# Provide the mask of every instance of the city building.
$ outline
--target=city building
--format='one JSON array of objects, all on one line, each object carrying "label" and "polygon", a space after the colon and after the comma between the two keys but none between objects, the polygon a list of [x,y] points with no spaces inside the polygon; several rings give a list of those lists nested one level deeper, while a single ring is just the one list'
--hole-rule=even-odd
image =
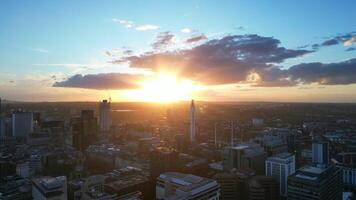
[{"label": "city building", "polygon": [[168,200],[199,199],[214,200],[218,200],[220,196],[220,192],[219,185],[216,180],[214,180],[189,174],[185,174],[176,172],[167,172],[162,174],[157,178],[156,189],[156,199],[161,200],[163,199]]},{"label": "city building", "polygon": [[0,199],[3,200],[12,200],[16,199],[17,200],[21,200],[32,199],[31,196],[31,181],[18,176],[0,176]]},{"label": "city building", "polygon": [[32,133],[34,128],[33,117],[33,113],[31,112],[16,112],[12,114],[12,132],[14,137],[26,137],[31,133]]},{"label": "city building", "polygon": [[179,156],[178,152],[163,148],[158,148],[150,152],[150,172],[151,180],[156,180],[157,177],[162,173],[170,171],[176,171],[178,168],[178,164]]},{"label": "city building", "polygon": [[251,200],[275,200],[279,199],[279,189],[277,180],[273,177],[263,176],[254,176],[249,180],[248,187],[248,199]]},{"label": "city building", "polygon": [[314,166],[319,167],[327,167],[329,164],[329,143],[325,141],[315,140],[317,141],[313,141],[312,146],[312,162]]},{"label": "city building", "polygon": [[288,176],[294,173],[295,173],[295,157],[293,154],[289,153],[283,153],[270,157],[268,157],[266,161],[266,176],[270,176],[275,177],[277,181],[279,184],[279,191],[281,196],[287,196],[287,191],[288,183],[287,185]]},{"label": "city building", "polygon": [[220,199],[229,200],[244,200],[248,198],[248,183],[249,179],[255,175],[254,171],[250,169],[240,169],[238,170],[233,170],[229,173],[219,173],[213,176],[213,179],[217,180],[220,186]]},{"label": "city building", "polygon": [[141,169],[133,167],[122,168],[118,169],[106,174],[108,177],[105,181],[104,187],[104,191],[109,194],[115,194],[119,196],[126,195],[126,194],[139,191],[146,200],[155,198],[153,192],[154,188],[154,184],[149,181],[148,173]]},{"label": "city building", "polygon": [[102,100],[104,101],[100,102],[100,106],[99,110],[100,114],[99,119],[100,127],[100,131],[104,132],[108,132],[110,130],[111,124],[110,107],[111,102],[110,102],[107,100]]},{"label": "city building", "polygon": [[356,152],[342,152],[337,155],[339,162],[336,163],[336,166],[341,169],[342,173],[342,178],[343,188],[352,189],[352,188],[356,188]]},{"label": "city building", "polygon": [[12,136],[12,130],[11,132],[12,126],[12,122],[11,118],[3,117],[0,116],[0,137],[5,137]]},{"label": "city building", "polygon": [[72,130],[71,128],[73,139],[73,146],[77,149],[81,151],[83,151],[91,144],[92,144],[96,141],[97,137],[97,118],[94,117],[94,111],[92,110],[82,110],[81,117],[73,119],[72,124]]},{"label": "city building", "polygon": [[196,124],[195,111],[195,107],[194,100],[191,101],[190,112],[190,135],[189,139],[190,137],[190,142],[195,142],[196,136]]},{"label": "city building", "polygon": [[266,155],[265,151],[264,150],[260,145],[253,143],[247,143],[245,144],[241,144],[234,147],[227,147],[224,149],[223,156],[223,168],[225,172],[229,172],[234,168],[238,169],[245,168],[249,168],[254,170],[258,175],[262,175],[265,173],[264,166]]},{"label": "city building", "polygon": [[261,118],[252,118],[252,125],[256,127],[257,126],[258,127],[259,126],[263,126],[264,124],[264,120]]},{"label": "city building", "polygon": [[102,199],[105,195],[104,190],[105,179],[108,177],[104,175],[94,175],[85,178],[77,179],[68,182],[68,199],[70,200],[85,199],[95,199],[95,197],[102,197]]},{"label": "city building", "polygon": [[325,168],[321,168],[310,166],[305,166],[292,175],[288,179],[288,200],[336,200],[342,198],[342,185],[341,170],[333,166]]},{"label": "city building", "polygon": [[32,198],[37,200],[66,200],[67,198],[67,180],[65,176],[61,176],[57,177],[44,177],[36,178],[32,179]]}]

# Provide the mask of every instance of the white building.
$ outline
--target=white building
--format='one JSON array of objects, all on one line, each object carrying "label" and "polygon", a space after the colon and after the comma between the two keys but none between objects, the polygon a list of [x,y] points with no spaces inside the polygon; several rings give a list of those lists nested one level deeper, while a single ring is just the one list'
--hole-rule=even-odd
[{"label": "white building", "polygon": [[12,114],[12,128],[13,136],[16,137],[25,137],[32,132],[33,132],[34,125],[33,124],[33,113],[31,112],[17,112]]},{"label": "white building", "polygon": [[103,100],[100,104],[100,116],[99,120],[100,124],[100,131],[101,131],[105,132],[110,130],[111,124],[110,109],[110,105],[111,103],[106,100]]},{"label": "white building", "polygon": [[220,196],[220,190],[219,185],[216,180],[206,178],[197,176],[190,174],[186,174],[175,172],[167,172],[162,174],[157,178],[156,189],[156,199],[161,200],[165,199],[166,200],[182,200],[195,199],[214,200],[218,200]]},{"label": "white building", "polygon": [[280,195],[283,196],[287,196],[287,189],[288,185],[287,180],[288,180],[288,176],[294,173],[295,173],[295,156],[289,153],[282,153],[271,157],[267,157],[265,169],[266,171],[266,176],[272,176],[276,178],[279,183]]},{"label": "white building", "polygon": [[57,177],[44,177],[36,178],[32,179],[32,198],[38,200],[66,200],[67,198],[67,180],[65,176],[61,176]]}]

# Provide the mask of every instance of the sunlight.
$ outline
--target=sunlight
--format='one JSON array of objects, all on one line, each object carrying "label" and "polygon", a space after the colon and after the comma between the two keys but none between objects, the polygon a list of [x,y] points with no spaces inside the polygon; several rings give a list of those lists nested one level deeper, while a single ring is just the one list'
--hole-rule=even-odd
[{"label": "sunlight", "polygon": [[161,102],[171,102],[185,100],[190,100],[192,97],[192,93],[198,89],[198,85],[197,85],[192,81],[186,79],[182,79],[177,77],[173,75],[164,74],[160,74],[155,78],[146,80],[141,83],[143,89],[127,91],[126,95],[131,99],[138,101]]}]

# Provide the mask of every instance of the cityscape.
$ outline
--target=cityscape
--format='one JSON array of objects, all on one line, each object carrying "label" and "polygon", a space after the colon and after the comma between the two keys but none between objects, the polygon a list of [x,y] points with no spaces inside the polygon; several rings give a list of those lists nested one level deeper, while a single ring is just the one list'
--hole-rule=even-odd
[{"label": "cityscape", "polygon": [[153,0],[113,1],[0,1],[0,200],[232,200],[356,200],[356,22],[355,2],[313,1],[284,2],[280,1],[215,1],[191,0],[173,1]]}]

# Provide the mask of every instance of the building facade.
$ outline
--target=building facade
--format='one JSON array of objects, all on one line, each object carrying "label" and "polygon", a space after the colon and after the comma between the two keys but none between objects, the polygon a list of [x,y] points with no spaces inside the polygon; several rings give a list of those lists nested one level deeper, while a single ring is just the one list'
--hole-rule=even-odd
[{"label": "building facade", "polygon": [[265,168],[266,172],[266,176],[270,176],[275,177],[277,181],[279,184],[279,191],[281,196],[287,196],[287,189],[288,183],[287,185],[288,176],[294,173],[295,173],[295,157],[293,154],[287,153],[283,153],[267,158]]}]

